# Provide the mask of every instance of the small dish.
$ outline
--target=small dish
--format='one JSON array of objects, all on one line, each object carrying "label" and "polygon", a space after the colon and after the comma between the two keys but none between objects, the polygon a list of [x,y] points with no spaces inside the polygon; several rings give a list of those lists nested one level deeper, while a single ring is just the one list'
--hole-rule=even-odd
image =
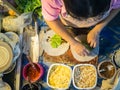
[{"label": "small dish", "polygon": [[77,89],[83,90],[86,89],[90,90],[96,87],[97,81],[97,71],[94,65],[88,64],[80,64],[76,65],[73,69],[73,76],[72,74],[73,82],[73,86]]},{"label": "small dish", "polygon": [[72,74],[72,70],[69,66],[62,64],[52,64],[49,69],[48,71],[47,78],[47,82],[48,86],[54,89],[65,90],[69,88],[71,81]]},{"label": "small dish", "polygon": [[110,61],[106,60],[101,62],[98,64],[98,73],[101,78],[105,79],[109,79],[113,77],[116,72],[116,68],[115,65]]},{"label": "small dish", "polygon": [[43,76],[44,70],[41,64],[37,63],[32,63],[35,65],[33,66],[29,63],[25,65],[23,69],[23,73],[22,73],[25,80],[26,80],[32,83],[37,81],[38,80]]}]

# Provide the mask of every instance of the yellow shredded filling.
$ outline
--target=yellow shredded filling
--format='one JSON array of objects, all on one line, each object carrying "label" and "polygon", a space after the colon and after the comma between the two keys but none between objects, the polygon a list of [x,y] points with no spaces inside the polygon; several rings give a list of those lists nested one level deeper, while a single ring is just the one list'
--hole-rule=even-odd
[{"label": "yellow shredded filling", "polygon": [[49,84],[54,87],[57,88],[67,88],[69,85],[71,76],[71,72],[70,69],[65,66],[57,65],[59,66],[53,66],[50,72],[49,78],[48,81],[49,79]]}]

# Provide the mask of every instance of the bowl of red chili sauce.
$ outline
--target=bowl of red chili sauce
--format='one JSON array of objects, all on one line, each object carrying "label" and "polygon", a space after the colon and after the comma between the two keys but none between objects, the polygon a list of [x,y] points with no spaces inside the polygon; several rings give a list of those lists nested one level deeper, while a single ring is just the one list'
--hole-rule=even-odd
[{"label": "bowl of red chili sauce", "polygon": [[29,63],[25,65],[23,69],[23,75],[24,79],[32,83],[37,81],[43,76],[44,70],[41,64],[37,63],[33,63],[34,65],[34,66],[31,64]]}]

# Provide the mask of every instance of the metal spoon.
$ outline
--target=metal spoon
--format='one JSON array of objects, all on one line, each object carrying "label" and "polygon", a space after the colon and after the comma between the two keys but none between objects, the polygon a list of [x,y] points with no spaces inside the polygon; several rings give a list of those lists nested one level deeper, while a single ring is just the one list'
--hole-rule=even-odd
[{"label": "metal spoon", "polygon": [[[109,65],[107,67],[108,70],[113,70],[111,69],[115,66]],[[98,72],[102,72],[106,71],[106,69],[102,69]]]}]

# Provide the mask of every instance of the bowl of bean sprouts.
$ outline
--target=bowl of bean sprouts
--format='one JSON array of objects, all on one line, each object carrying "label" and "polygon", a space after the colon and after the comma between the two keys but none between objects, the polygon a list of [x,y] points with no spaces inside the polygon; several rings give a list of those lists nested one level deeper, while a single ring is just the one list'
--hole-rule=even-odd
[{"label": "bowl of bean sprouts", "polygon": [[79,64],[75,66],[74,65],[73,72],[73,76],[72,74],[73,78],[72,76],[73,80],[73,84],[76,89],[83,89],[81,90],[86,89],[90,90],[96,87],[97,81],[97,71],[95,66],[90,64]]}]

